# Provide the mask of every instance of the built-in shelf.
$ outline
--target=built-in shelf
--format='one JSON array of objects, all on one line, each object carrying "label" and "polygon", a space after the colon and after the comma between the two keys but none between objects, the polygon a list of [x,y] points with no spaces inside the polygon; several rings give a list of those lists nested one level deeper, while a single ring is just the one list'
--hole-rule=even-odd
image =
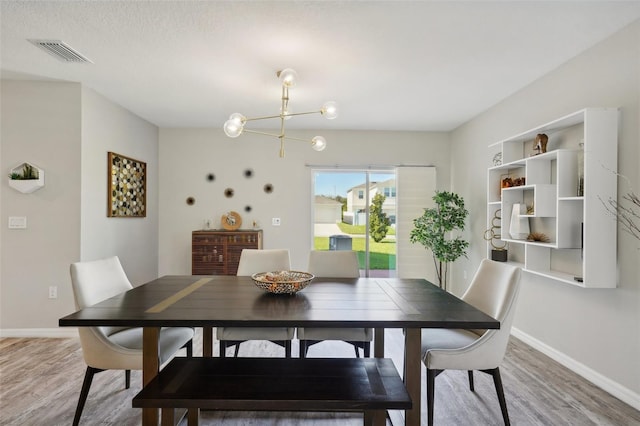
[{"label": "built-in shelf", "polygon": [[[501,241],[508,243],[507,262],[519,265],[524,271],[561,282],[588,288],[613,288],[617,286],[616,263],[616,222],[607,212],[602,200],[617,199],[616,173],[617,161],[618,109],[588,108],[490,145],[489,147],[502,153],[503,164],[488,168],[487,221],[489,228],[497,211],[501,210]],[[530,231],[544,233],[550,242],[530,241],[510,238],[509,229],[514,204],[525,204],[529,212],[518,215],[529,222]],[[548,137],[547,152],[536,155],[534,149],[535,137],[544,132]],[[525,185],[502,188],[504,177],[521,180]],[[490,241],[487,246],[487,256],[491,258],[491,247]]]}]

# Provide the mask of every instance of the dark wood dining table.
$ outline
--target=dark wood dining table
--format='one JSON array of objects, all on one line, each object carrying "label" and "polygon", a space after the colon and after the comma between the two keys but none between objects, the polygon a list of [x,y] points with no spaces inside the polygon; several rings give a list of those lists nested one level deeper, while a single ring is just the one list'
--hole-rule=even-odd
[{"label": "dark wood dining table", "polygon": [[[498,321],[458,298],[423,279],[379,278],[362,278],[352,279],[316,277],[310,285],[294,295],[279,295],[267,293],[255,286],[250,277],[222,276],[163,276],[126,292],[59,319],[59,326],[116,326],[143,327],[143,385],[147,385],[159,372],[158,338],[161,327],[180,326],[200,327],[204,329],[203,356],[212,356],[212,328],[217,326],[252,327],[363,327],[375,329],[374,357],[384,358],[384,328],[401,328],[405,330],[404,382],[413,403],[413,408],[405,411],[405,425],[420,426],[421,376],[421,328],[499,329],[500,325]],[[157,409],[142,409],[143,425],[157,425],[159,413]],[[384,419],[377,419],[376,424],[384,424]]]}]

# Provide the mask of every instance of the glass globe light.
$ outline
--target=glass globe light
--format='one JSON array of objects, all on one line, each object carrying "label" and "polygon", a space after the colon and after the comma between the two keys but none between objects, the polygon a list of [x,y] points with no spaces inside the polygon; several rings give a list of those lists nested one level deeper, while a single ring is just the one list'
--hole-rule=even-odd
[{"label": "glass globe light", "polygon": [[243,126],[246,119],[241,113],[233,113],[228,120],[236,122],[238,125]]},{"label": "glass globe light", "polygon": [[321,136],[316,136],[314,137],[313,137],[311,142],[312,146],[313,149],[317,151],[323,151],[326,147],[327,143],[325,138]]},{"label": "glass globe light", "polygon": [[338,107],[336,102],[332,101],[328,101],[323,104],[321,111],[321,113],[325,118],[330,119],[334,119],[337,117],[338,113]]},{"label": "glass globe light", "polygon": [[242,122],[231,118],[225,122],[224,127],[224,132],[228,137],[235,138],[241,135],[243,130],[243,126]]},{"label": "glass globe light", "polygon": [[297,78],[297,74],[296,71],[290,68],[287,68],[279,72],[278,75],[283,85],[287,87],[291,87],[295,86]]}]

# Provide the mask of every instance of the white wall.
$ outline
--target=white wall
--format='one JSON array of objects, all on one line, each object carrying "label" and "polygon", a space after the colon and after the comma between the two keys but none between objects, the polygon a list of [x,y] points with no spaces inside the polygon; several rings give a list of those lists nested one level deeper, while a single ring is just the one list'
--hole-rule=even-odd
[{"label": "white wall", "polygon": [[[157,171],[157,128],[91,90],[72,83],[2,80],[1,153],[1,169],[6,172],[25,161],[32,162],[45,170],[45,187],[31,194],[22,194],[9,187],[6,179],[2,179],[1,194],[0,244],[2,253],[0,276],[0,334],[5,335],[57,335],[73,329],[57,330],[58,318],[75,311],[69,276],[69,263],[114,255],[120,256],[130,280],[136,285],[157,277],[157,214],[158,198]],[[106,218],[107,186],[107,151],[112,151],[148,162],[148,216],[143,219]],[[6,225],[9,216],[27,216],[27,230],[7,230]],[[58,299],[48,299],[48,286],[58,286]]]},{"label": "white wall", "polygon": [[[157,253],[158,239],[158,128],[105,98],[91,89],[82,88],[82,184],[81,199],[82,213],[81,236],[81,260],[92,260],[118,254],[130,281],[135,285],[141,284],[157,277],[158,265]],[[107,218],[107,151],[115,152],[147,163],[147,210],[145,218]]]},{"label": "white wall", "polygon": [[[319,153],[303,142],[286,141],[286,158],[278,158],[279,144],[278,139],[256,135],[243,135],[235,140],[225,136],[221,127],[216,129],[160,129],[160,211],[159,274],[189,274],[191,270],[191,231],[203,228],[204,219],[213,219],[214,227],[219,228],[221,214],[230,210],[238,211],[243,219],[243,228],[250,226],[255,219],[264,230],[264,248],[290,248],[292,268],[306,268],[308,253],[312,245],[311,213],[312,193],[310,168],[305,165],[362,165],[432,164],[437,167],[438,188],[448,188],[450,161],[448,135],[441,133],[339,131],[290,131],[292,136],[312,139],[317,133],[325,136],[328,142],[327,150]],[[224,198],[224,188],[234,188],[234,198]],[[274,186],[273,194],[266,194],[262,189],[267,182]],[[271,217],[281,217],[281,227],[271,226]],[[255,175],[249,179],[243,176],[244,169],[252,169]],[[185,201],[191,195],[197,200],[193,206],[188,206]],[[206,177],[209,172],[215,174],[215,182],[207,182]],[[249,204],[253,210],[247,214],[244,209]],[[425,262],[430,260],[425,251]]]},{"label": "white wall", "polygon": [[[81,147],[80,106],[81,87],[77,84],[1,80],[1,179],[2,216],[0,220],[0,240],[2,248],[0,290],[0,328],[43,328],[56,327],[58,318],[72,311],[74,305],[69,280],[69,263],[78,259],[80,235],[80,151]],[[32,163],[45,170],[45,187],[30,194],[23,194],[9,187],[6,176],[10,169],[26,161]],[[8,230],[8,216],[26,216],[28,229],[20,230]],[[48,286],[58,286],[58,299],[48,299]]]},{"label": "white wall", "polygon": [[[461,293],[467,284],[461,278],[463,270],[474,271],[487,250],[482,236],[486,226],[486,168],[492,164],[487,145],[586,107],[621,107],[618,160],[619,171],[630,179],[637,194],[640,189],[640,149],[640,21],[590,49],[474,119],[452,133],[452,188],[464,196],[470,210],[471,226],[468,235],[472,241],[469,259],[458,261],[454,280],[456,293]],[[514,326],[520,336],[583,374],[619,397],[640,408],[640,242],[619,230],[618,235],[618,288],[613,290],[588,290],[525,274]],[[625,185],[619,185],[619,195],[630,190]]]}]

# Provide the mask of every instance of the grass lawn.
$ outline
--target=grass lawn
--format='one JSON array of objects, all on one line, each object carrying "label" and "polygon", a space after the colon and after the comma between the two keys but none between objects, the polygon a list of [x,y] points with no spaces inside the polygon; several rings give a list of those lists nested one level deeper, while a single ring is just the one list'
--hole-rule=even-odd
[{"label": "grass lawn", "polygon": [[[341,222],[337,224],[341,231],[347,234],[354,235],[365,235],[365,225],[351,225]],[[388,226],[387,235],[395,235],[395,228]]]},{"label": "grass lawn", "polygon": [[[396,268],[396,245],[395,241],[386,239],[379,243],[371,241],[369,246],[370,252],[370,269],[380,269],[384,270]],[[357,252],[361,269],[364,268],[365,262],[364,256],[365,248],[365,238],[352,238],[352,250]],[[314,250],[329,250],[329,237],[314,237]]]}]

